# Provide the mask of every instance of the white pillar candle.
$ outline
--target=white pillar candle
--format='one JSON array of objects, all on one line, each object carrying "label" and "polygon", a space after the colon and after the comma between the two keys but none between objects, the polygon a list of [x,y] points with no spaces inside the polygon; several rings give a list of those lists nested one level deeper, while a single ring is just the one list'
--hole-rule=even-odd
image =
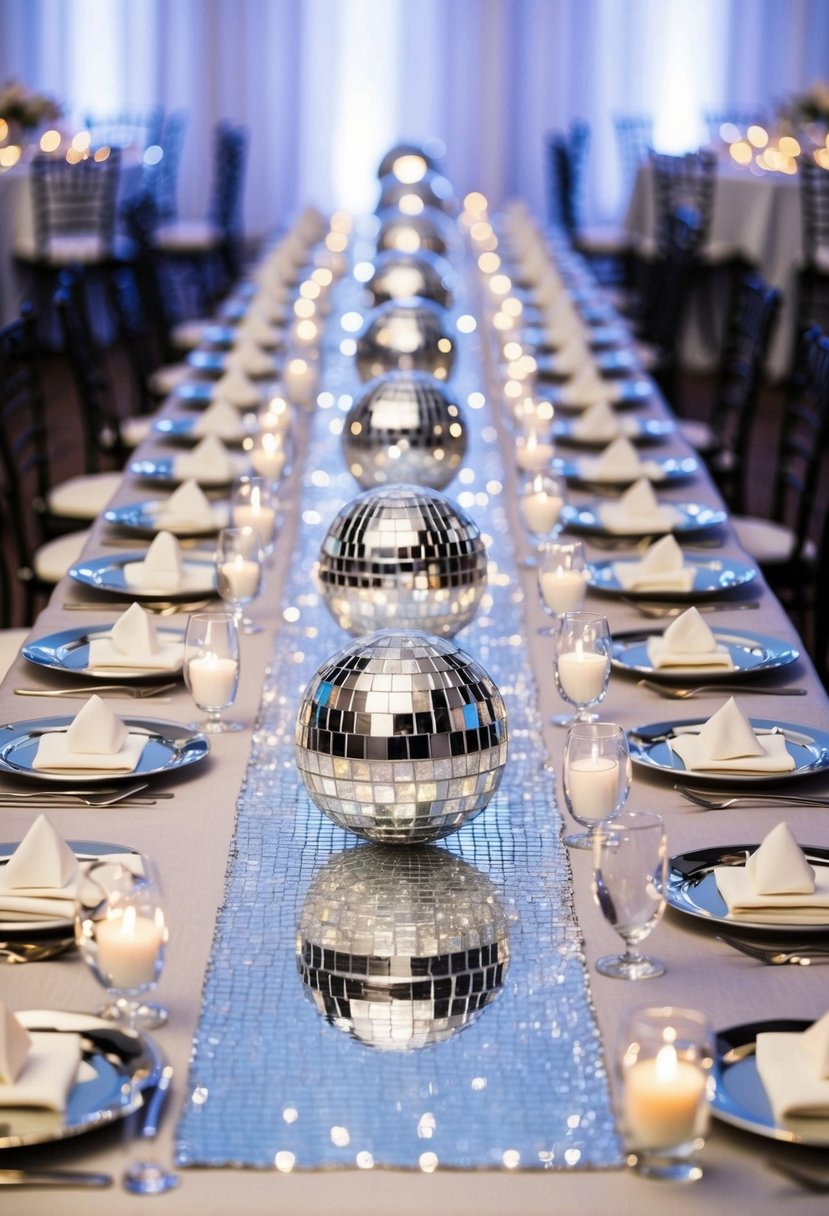
[{"label": "white pillar candle", "polygon": [[277,480],[281,475],[285,464],[285,453],[272,433],[265,431],[261,437],[261,442],[254,445],[250,452],[250,463],[257,475]]},{"label": "white pillar candle", "polygon": [[638,1061],[625,1071],[624,1094],[625,1123],[632,1142],[640,1148],[669,1148],[683,1144],[704,1131],[705,1108],[703,1104],[706,1082],[703,1072],[695,1063],[679,1059],[673,1045],[665,1044],[655,1057]]},{"label": "white pillar candle", "polygon": [[518,441],[516,445],[516,461],[520,470],[528,472],[536,472],[549,466],[554,456],[555,451],[553,443],[542,442],[531,436],[529,440]]},{"label": "white pillar candle", "polygon": [[297,357],[289,360],[283,369],[283,376],[287,397],[302,406],[310,405],[316,392],[317,374],[314,365],[305,359]]},{"label": "white pillar candle", "polygon": [[558,679],[562,690],[566,696],[576,704],[588,704],[596,700],[601,696],[609,666],[609,659],[606,655],[578,650],[559,654],[557,662]]},{"label": "white pillar candle", "polygon": [[235,527],[249,526],[258,532],[262,547],[267,548],[273,540],[276,517],[276,509],[263,504],[242,503],[233,505],[232,512],[232,522]]},{"label": "white pillar candle", "polygon": [[543,570],[539,573],[539,584],[544,602],[549,611],[558,614],[579,610],[584,600],[586,588],[586,577],[583,571],[558,569],[549,571]]},{"label": "white pillar candle", "polygon": [[97,925],[95,930],[96,952],[96,964],[108,987],[127,991],[145,988],[155,983],[158,954],[165,937],[163,921],[137,916],[134,907],[128,907],[119,915],[112,915]]},{"label": "white pillar candle", "polygon": [[549,533],[558,521],[563,504],[562,497],[542,489],[522,496],[520,504],[524,520],[529,530],[534,533],[543,534]]},{"label": "white pillar candle", "polygon": [[258,593],[261,575],[261,568],[258,562],[245,558],[240,554],[235,554],[232,559],[222,562],[219,568],[219,576],[233,599],[242,600],[251,599]]},{"label": "white pillar candle", "polygon": [[581,820],[604,819],[614,811],[619,800],[619,763],[614,757],[582,758],[569,761],[567,766],[566,781],[569,792],[569,800],[574,814]]},{"label": "white pillar candle", "polygon": [[234,659],[224,658],[211,653],[188,661],[188,677],[192,696],[197,705],[208,709],[222,708],[232,702],[238,677],[238,664]]}]

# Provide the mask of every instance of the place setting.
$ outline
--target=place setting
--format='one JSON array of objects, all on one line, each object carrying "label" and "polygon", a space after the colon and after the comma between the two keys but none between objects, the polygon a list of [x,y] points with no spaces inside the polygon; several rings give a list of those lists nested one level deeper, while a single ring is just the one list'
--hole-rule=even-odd
[{"label": "place setting", "polygon": [[669,418],[641,417],[628,413],[623,415],[607,400],[602,399],[590,406],[577,418],[556,418],[553,423],[552,434],[555,441],[570,446],[588,449],[602,449],[622,436],[633,444],[645,446],[658,444],[676,435],[676,426]]},{"label": "place setting", "polygon": [[249,463],[243,455],[229,452],[220,439],[214,434],[208,434],[190,450],[169,456],[139,457],[131,461],[127,467],[127,472],[142,481],[164,486],[173,486],[193,479],[202,489],[220,490],[228,488],[234,480],[248,471]]},{"label": "place setting", "polygon": [[104,520],[111,526],[142,537],[153,537],[160,531],[170,532],[181,540],[188,538],[206,538],[214,535],[229,522],[229,504],[224,500],[217,500],[206,495],[195,478],[185,480],[168,498],[148,500],[110,508],[104,512]]},{"label": "place setting", "polygon": [[209,435],[215,435],[225,446],[238,447],[255,432],[255,415],[240,412],[238,408],[224,399],[216,399],[210,403],[202,413],[195,416],[191,414],[160,417],[153,425],[153,433],[167,441],[187,446],[194,446]]},{"label": "place setting", "polygon": [[727,522],[727,512],[721,508],[695,502],[670,502],[658,499],[648,478],[641,478],[614,500],[596,500],[582,504],[566,504],[562,511],[562,519],[565,527],[576,532],[606,538],[610,541],[637,540],[647,537],[658,537],[664,534],[689,535],[722,527]]},{"label": "place setting", "polygon": [[164,529],[156,534],[143,555],[133,551],[83,559],[71,566],[68,572],[69,577],[82,586],[122,598],[126,598],[150,605],[155,601],[171,602],[191,600],[195,597],[210,597],[216,594],[213,552],[202,555],[184,550],[177,537]]},{"label": "place setting", "polygon": [[632,441],[623,435],[611,441],[598,455],[575,457],[555,457],[554,466],[570,483],[579,486],[605,489],[624,489],[644,477],[654,486],[668,486],[691,480],[699,473],[699,463],[695,456],[673,456],[641,458]]},{"label": "place setting", "polygon": [[591,560],[587,569],[591,589],[600,593],[623,598],[652,600],[657,594],[663,601],[674,601],[680,604],[729,594],[754,582],[759,575],[755,562],[731,555],[715,557],[682,549],[672,532],[650,543],[638,556]]}]

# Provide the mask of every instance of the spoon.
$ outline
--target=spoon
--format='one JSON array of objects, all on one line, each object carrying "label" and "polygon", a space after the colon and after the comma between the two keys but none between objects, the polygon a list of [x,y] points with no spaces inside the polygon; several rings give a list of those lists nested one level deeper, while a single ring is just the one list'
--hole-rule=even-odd
[{"label": "spoon", "polygon": [[[137,1159],[129,1164],[124,1172],[122,1180],[124,1188],[134,1194],[158,1194],[179,1186],[180,1178],[178,1174],[166,1170],[157,1162],[147,1159]],[[146,1105],[139,1136],[141,1140],[153,1141],[157,1135],[160,1117],[172,1082],[174,1069],[168,1064],[163,1067],[157,1084]]]}]

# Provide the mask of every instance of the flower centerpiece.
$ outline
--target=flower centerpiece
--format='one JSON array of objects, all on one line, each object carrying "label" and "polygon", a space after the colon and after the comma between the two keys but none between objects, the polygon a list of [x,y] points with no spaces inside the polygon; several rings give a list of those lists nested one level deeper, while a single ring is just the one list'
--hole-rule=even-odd
[{"label": "flower centerpiece", "polygon": [[6,126],[5,137],[12,141],[18,132],[24,133],[33,131],[46,123],[55,122],[61,117],[62,111],[60,106],[51,96],[31,90],[21,82],[11,79],[0,87],[0,118]]},{"label": "flower centerpiece", "polygon": [[816,81],[804,93],[793,96],[781,108],[778,116],[781,128],[785,127],[790,134],[806,132],[811,128],[825,133],[829,128],[829,81]]}]

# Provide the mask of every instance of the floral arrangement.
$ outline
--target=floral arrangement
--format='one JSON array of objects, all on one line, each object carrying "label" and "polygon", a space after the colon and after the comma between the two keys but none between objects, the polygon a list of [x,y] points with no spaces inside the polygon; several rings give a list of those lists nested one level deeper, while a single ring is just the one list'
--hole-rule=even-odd
[{"label": "floral arrangement", "polygon": [[816,123],[829,127],[829,81],[817,81],[803,94],[795,95],[780,111],[781,120],[788,123],[795,129],[801,128],[811,123]]},{"label": "floral arrangement", "polygon": [[50,96],[32,91],[19,81],[11,80],[0,86],[0,117],[10,124],[16,124],[24,130],[34,129],[48,122],[54,122],[60,118],[62,111],[60,105]]}]

